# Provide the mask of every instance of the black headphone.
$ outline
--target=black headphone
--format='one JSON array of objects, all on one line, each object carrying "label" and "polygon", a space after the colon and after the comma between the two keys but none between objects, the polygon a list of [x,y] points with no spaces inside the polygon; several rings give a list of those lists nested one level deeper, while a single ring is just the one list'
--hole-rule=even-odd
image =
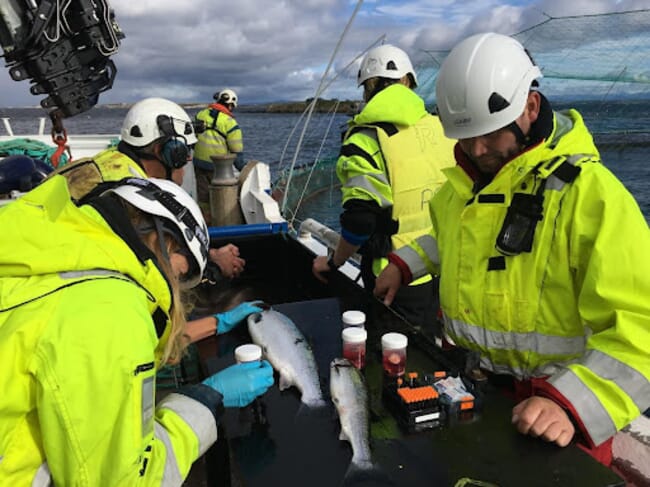
[{"label": "black headphone", "polygon": [[[170,169],[178,169],[184,167],[187,162],[190,155],[190,149],[187,144],[185,137],[183,135],[177,134],[174,128],[174,119],[167,115],[162,114],[157,117],[156,121],[161,133],[166,139],[161,148],[161,162]],[[185,134],[191,134],[193,130],[190,122],[186,122]]]}]

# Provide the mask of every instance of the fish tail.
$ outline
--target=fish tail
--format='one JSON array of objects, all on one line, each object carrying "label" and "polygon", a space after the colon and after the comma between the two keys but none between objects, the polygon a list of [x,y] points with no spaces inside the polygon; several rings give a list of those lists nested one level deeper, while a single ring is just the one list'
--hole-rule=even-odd
[{"label": "fish tail", "polygon": [[331,420],[332,414],[331,408],[328,403],[321,399],[309,402],[310,403],[301,403],[296,413],[295,418],[296,423],[306,419],[319,419],[319,418]]},{"label": "fish tail", "polygon": [[369,460],[362,460],[364,461],[351,462],[341,483],[341,487],[371,486],[376,487],[397,487],[397,485],[385,471]]}]

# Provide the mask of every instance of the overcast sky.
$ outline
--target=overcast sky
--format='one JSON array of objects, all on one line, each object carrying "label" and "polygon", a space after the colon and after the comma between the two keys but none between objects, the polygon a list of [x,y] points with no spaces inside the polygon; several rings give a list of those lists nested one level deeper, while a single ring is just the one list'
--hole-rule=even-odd
[{"label": "overcast sky", "polygon": [[[237,90],[242,104],[280,100],[303,100],[314,95],[329,60],[357,4],[355,0],[232,0],[109,0],[121,29],[126,36],[113,60],[117,66],[117,78],[112,90],[101,94],[99,103],[132,102],[147,96],[163,96],[178,102],[209,102],[214,91],[227,87]],[[385,35],[386,42],[400,46],[413,56],[423,49],[444,50],[469,34],[491,30],[511,35],[544,19],[544,13],[553,16],[577,15],[650,8],[650,0],[371,0],[365,0],[335,58],[332,75],[338,72],[381,36]],[[0,107],[37,105],[42,97],[29,95],[29,83],[11,81],[6,69],[0,72]],[[354,79],[357,65],[341,73],[325,94],[326,98],[355,99],[361,98]]]}]

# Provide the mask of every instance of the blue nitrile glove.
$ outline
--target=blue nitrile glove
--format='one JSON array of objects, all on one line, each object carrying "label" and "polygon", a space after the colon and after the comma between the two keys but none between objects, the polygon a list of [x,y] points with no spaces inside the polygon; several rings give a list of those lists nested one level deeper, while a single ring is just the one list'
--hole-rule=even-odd
[{"label": "blue nitrile glove", "polygon": [[202,383],[214,389],[223,396],[223,403],[224,407],[242,407],[246,406],[259,396],[265,393],[270,386],[274,384],[273,375],[273,369],[267,360],[246,362],[233,365],[209,377]]},{"label": "blue nitrile glove", "polygon": [[251,314],[264,311],[258,305],[262,304],[262,301],[256,301],[252,302],[243,302],[231,310],[221,313],[214,314],[214,317],[218,320],[216,334],[222,334],[229,331],[247,318]]}]

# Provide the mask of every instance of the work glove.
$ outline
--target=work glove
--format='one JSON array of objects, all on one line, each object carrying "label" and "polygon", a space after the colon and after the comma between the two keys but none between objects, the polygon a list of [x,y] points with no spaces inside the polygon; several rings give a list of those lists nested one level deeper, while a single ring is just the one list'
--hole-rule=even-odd
[{"label": "work glove", "polygon": [[226,333],[246,319],[251,314],[258,312],[262,312],[264,310],[258,305],[262,305],[262,301],[256,301],[252,302],[243,302],[231,310],[221,313],[214,314],[213,316],[218,320],[216,334],[221,334]]},{"label": "work glove", "polygon": [[209,377],[202,383],[214,389],[223,396],[223,403],[224,407],[242,407],[246,406],[259,396],[265,393],[270,386],[274,384],[273,375],[273,369],[267,360],[246,362],[233,365]]}]

